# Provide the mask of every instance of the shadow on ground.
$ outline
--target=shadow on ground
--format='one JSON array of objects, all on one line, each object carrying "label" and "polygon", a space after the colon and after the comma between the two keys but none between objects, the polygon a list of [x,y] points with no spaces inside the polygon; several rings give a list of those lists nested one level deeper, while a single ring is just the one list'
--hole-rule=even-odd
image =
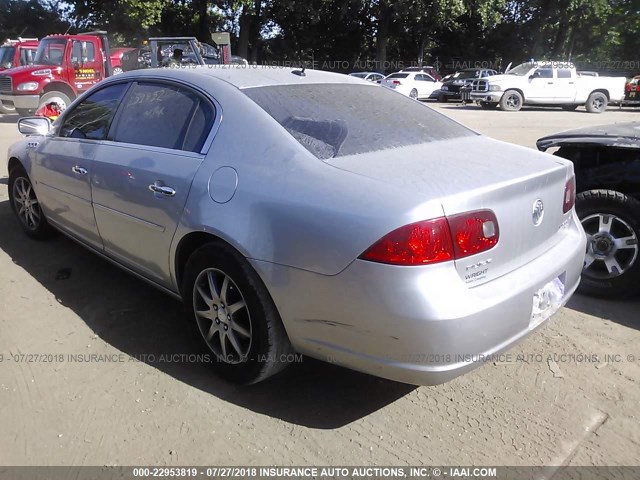
[{"label": "shadow on ground", "polygon": [[[188,354],[198,351],[198,345],[187,331],[181,304],[126,273],[61,235],[50,241],[40,242],[26,238],[13,217],[8,201],[1,201],[0,209],[0,248],[9,255],[14,263],[24,269],[56,297],[59,303],[71,309],[102,339],[126,354],[138,358],[146,357],[144,361],[178,380],[225,400],[259,413],[311,428],[332,429],[352,422],[384,407],[412,391],[416,387],[380,379],[307,358],[266,382],[248,387],[232,385],[216,378],[206,363],[175,363],[158,361],[161,355]],[[70,268],[70,278],[56,279],[59,272],[68,274]],[[150,361],[151,355],[155,356],[156,361]]]},{"label": "shadow on ground", "polygon": [[17,124],[19,117],[17,114],[0,114],[0,124]]},{"label": "shadow on ground", "polygon": [[589,315],[612,321],[621,325],[639,330],[640,328],[640,298],[636,298],[622,301],[609,300],[576,294],[572,298],[567,305],[571,309],[585,313]]}]

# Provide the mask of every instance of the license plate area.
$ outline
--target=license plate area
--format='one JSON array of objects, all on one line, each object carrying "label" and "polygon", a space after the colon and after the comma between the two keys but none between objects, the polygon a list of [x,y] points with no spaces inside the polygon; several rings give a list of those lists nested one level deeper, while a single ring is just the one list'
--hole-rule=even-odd
[{"label": "license plate area", "polygon": [[529,327],[530,331],[535,328],[558,311],[562,304],[565,292],[565,288],[566,272],[564,272],[543,286],[534,293],[533,298],[532,312]]}]

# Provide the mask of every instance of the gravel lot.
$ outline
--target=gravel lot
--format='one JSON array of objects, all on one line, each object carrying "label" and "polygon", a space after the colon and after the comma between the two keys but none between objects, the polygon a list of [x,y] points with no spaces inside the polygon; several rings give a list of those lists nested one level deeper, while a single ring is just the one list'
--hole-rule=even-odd
[{"label": "gravel lot", "polygon": [[[0,165],[0,423],[0,464],[5,465],[209,465],[327,465],[471,465],[637,465],[640,458],[640,338],[639,301],[609,302],[576,296],[547,326],[514,349],[506,362],[488,365],[440,387],[416,387],[386,381],[307,359],[271,381],[245,389],[216,380],[203,365],[181,361],[176,355],[192,351],[191,339],[184,334],[180,304],[61,237],[46,243],[26,240],[13,220],[7,198],[6,163]],[[539,109],[511,113],[445,104],[434,108],[494,138],[532,147],[538,137],[561,130],[640,118],[640,110],[612,110],[600,115]],[[13,115],[0,117],[0,148],[3,152],[18,136]],[[56,279],[61,269],[70,269],[70,278]]]}]

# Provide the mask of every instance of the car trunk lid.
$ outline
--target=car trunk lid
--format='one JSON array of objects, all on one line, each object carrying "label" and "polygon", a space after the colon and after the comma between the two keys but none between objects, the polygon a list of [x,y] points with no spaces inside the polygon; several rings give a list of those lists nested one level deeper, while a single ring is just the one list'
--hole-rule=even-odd
[{"label": "car trunk lid", "polygon": [[462,280],[471,286],[478,285],[499,277],[531,261],[560,241],[570,213],[563,213],[564,187],[571,174],[570,163],[556,157],[479,136],[437,142],[350,156],[333,158],[326,161],[333,166],[391,184],[405,191],[414,191],[416,196],[416,213],[425,201],[439,200],[447,217],[466,212],[489,209],[495,213],[499,227],[499,243],[490,250],[455,261],[455,266]]}]

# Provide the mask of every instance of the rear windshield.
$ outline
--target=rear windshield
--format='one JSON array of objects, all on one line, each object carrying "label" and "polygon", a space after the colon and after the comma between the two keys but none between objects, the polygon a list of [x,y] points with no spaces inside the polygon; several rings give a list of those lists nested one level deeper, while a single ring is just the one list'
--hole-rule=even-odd
[{"label": "rear windshield", "polygon": [[386,78],[406,78],[410,75],[407,73],[395,73],[390,75]]},{"label": "rear windshield", "polygon": [[304,85],[283,85],[243,89],[245,93],[279,123],[310,152],[321,159],[358,154],[459,137],[475,135],[472,131],[418,102],[384,87],[346,84],[308,84]]}]

